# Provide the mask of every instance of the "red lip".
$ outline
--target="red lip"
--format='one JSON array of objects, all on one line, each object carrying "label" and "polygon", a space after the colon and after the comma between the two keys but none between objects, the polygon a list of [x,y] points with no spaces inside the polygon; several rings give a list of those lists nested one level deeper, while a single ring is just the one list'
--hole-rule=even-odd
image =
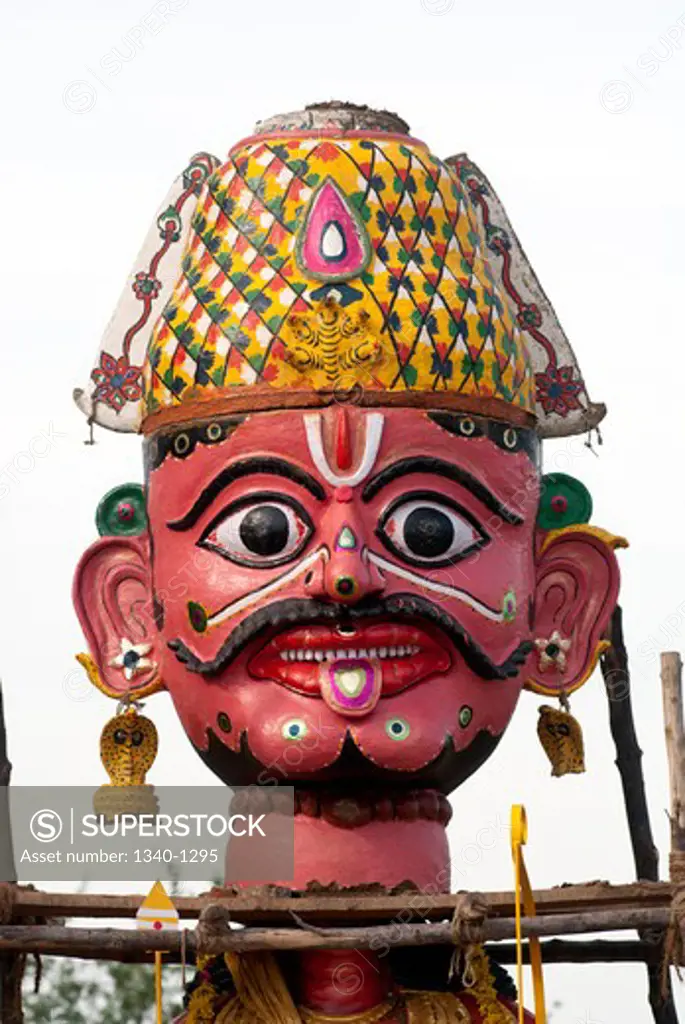
[{"label": "red lip", "polygon": [[[355,624],[353,633],[339,632],[336,628],[325,625],[298,627],[278,633],[250,660],[249,671],[256,678],[269,679],[310,696],[320,696],[319,669],[323,661],[356,658],[379,659],[382,673],[382,696],[389,696],[417,683],[428,676],[447,672],[452,662],[448,644],[442,635],[410,623],[387,623],[375,621],[371,624]],[[336,652],[336,658],[330,658],[330,652]],[[294,660],[295,651],[301,660]]]}]

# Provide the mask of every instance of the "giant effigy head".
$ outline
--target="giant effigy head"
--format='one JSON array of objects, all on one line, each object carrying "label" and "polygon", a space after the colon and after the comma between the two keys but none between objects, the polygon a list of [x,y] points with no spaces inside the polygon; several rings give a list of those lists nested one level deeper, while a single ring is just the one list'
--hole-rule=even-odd
[{"label": "giant effigy head", "polygon": [[222,160],[201,152],[174,183],[155,220],[104,337],[89,386],[75,396],[92,423],[144,435],[145,489],[126,484],[105,497],[97,514],[102,537],[86,552],[78,569],[74,601],[88,641],[90,676],[110,695],[129,701],[166,688],[194,748],[227,784],[270,783],[453,790],[491,755],[509,722],[523,688],[563,699],[584,683],[595,667],[618,591],[617,538],[590,524],[591,501],[582,483],[561,474],[541,475],[541,441],[592,431],[605,411],[590,401],[572,350],[487,178],[464,156],[440,160],[394,115],[342,104],[323,104],[264,122]]}]

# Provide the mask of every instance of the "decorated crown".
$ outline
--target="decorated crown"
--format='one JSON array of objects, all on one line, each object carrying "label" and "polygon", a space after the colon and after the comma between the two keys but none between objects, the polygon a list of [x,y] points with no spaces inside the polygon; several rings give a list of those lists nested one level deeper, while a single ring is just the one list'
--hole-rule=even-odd
[{"label": "decorated crown", "polygon": [[159,210],[102,341],[88,388],[74,392],[77,403],[91,420],[114,430],[150,432],[162,426],[227,412],[325,405],[353,392],[358,403],[476,410],[510,422],[536,424],[541,436],[577,434],[592,428],[604,417],[604,407],[590,402],[570,345],[487,179],[465,155],[438,160],[398,116],[348,104],[319,104],[258,124],[253,136],[237,144],[223,163],[205,152],[196,155],[175,182]]}]

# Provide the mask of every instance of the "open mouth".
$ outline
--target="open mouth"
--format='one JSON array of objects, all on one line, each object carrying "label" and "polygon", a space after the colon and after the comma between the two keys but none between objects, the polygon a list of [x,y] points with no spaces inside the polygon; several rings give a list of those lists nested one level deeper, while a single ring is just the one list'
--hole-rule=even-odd
[{"label": "open mouth", "polygon": [[[429,676],[446,672],[452,663],[449,640],[438,630],[408,622],[404,623],[376,621],[366,624],[356,621],[335,626],[325,624],[296,627],[282,631],[273,636],[249,662],[249,672],[257,678],[270,679],[299,692],[323,698],[340,710],[339,704],[361,698],[359,713],[368,711],[375,702],[366,692],[370,691],[378,697],[389,696],[417,683]],[[353,713],[353,707],[347,706],[347,713]]]}]

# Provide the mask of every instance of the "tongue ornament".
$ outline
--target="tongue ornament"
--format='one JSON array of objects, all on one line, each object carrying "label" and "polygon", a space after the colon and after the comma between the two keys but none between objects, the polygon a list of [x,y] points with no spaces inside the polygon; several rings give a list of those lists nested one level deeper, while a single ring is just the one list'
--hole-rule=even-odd
[{"label": "tongue ornament", "polygon": [[350,658],[322,663],[319,670],[319,680],[323,699],[336,713],[351,717],[363,716],[371,712],[380,699],[382,682],[382,672],[380,660]]}]

